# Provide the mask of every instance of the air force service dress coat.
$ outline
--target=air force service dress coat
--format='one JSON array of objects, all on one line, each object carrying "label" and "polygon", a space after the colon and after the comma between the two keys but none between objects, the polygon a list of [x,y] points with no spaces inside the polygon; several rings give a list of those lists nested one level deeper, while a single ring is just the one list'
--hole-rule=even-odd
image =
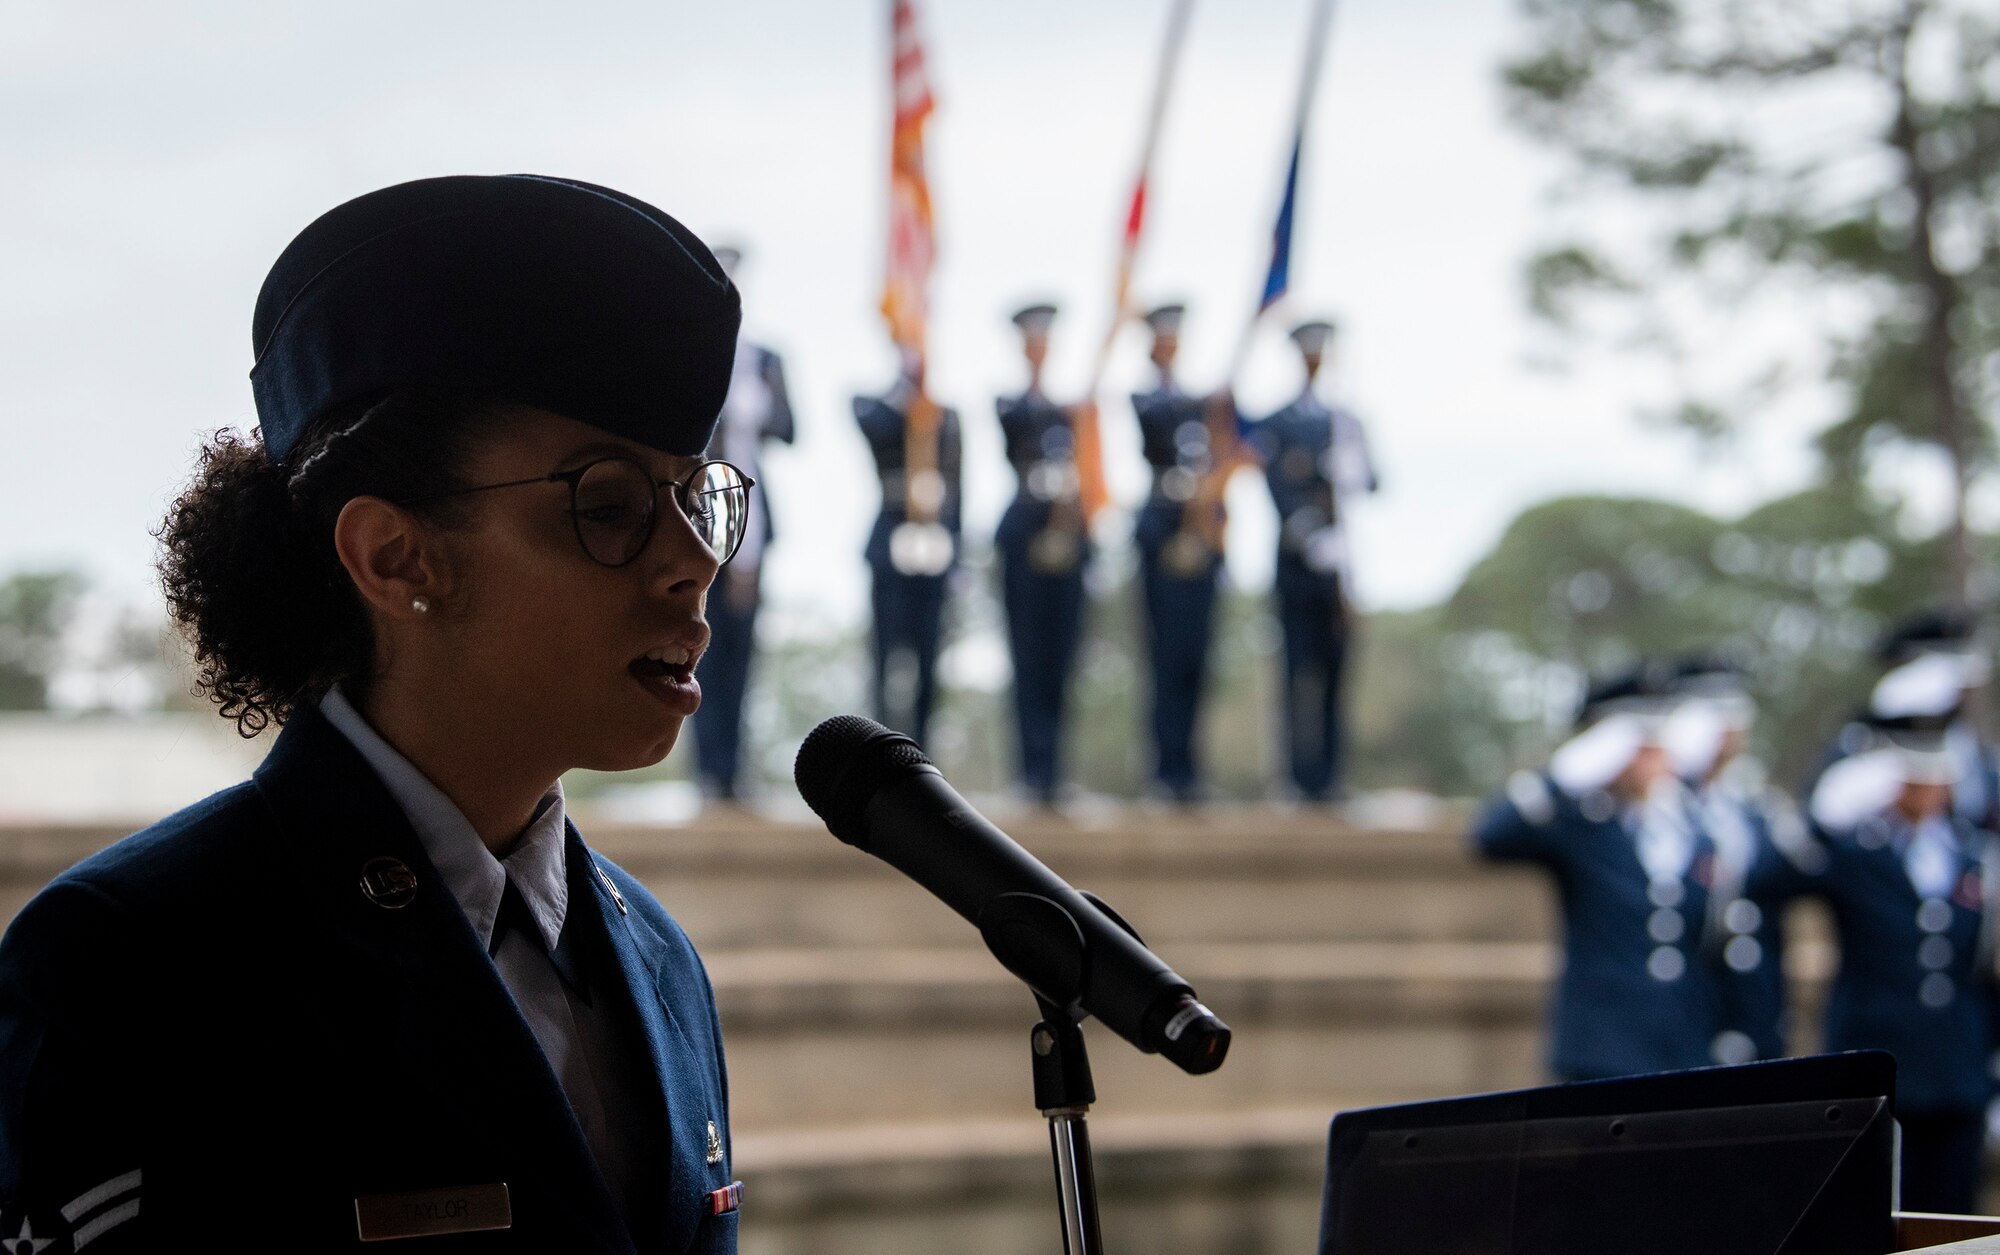
[{"label": "air force service dress coat", "polygon": [[1564,961],[1551,1004],[1550,1064],[1562,1080],[1587,1080],[1709,1065],[1721,1023],[1722,1001],[1715,973],[1699,952],[1713,869],[1712,846],[1699,830],[1687,833],[1691,844],[1680,866],[1650,872],[1642,859],[1633,808],[1622,809],[1602,790],[1571,797],[1545,774],[1519,773],[1479,818],[1472,838],[1483,857],[1538,864],[1554,877],[1563,917]]},{"label": "air force service dress coat", "polygon": [[650,1181],[628,1224],[616,1205],[558,1081],[501,978],[399,807],[357,750],[314,708],[294,717],[250,782],[215,795],[71,868],[26,906],[0,943],[0,1235],[58,1239],[50,1254],[177,1250],[318,1252],[358,1250],[357,1203],[392,1229],[433,1224],[449,1230],[490,1215],[495,1188],[504,1186],[509,1227],[410,1238],[408,1252],[722,1253],[736,1250],[722,1040],[708,980],[687,937],[645,889],[567,830],[568,913],[565,934],[596,995],[615,999],[651,1067],[646,1101],[660,1133],[644,1152]]},{"label": "air force service dress coat", "polygon": [[1851,828],[1822,829],[1828,864],[1819,888],[1831,905],[1839,938],[1840,964],[1828,992],[1823,1036],[1826,1050],[1886,1049],[1896,1056],[1898,1113],[1983,1113],[1994,1089],[1989,1067],[1995,1042],[1993,976],[1993,895],[2000,858],[1990,835],[1955,817],[1922,836],[1927,849],[1913,849],[1920,837],[1908,822],[1887,813],[1865,819]]},{"label": "air force service dress coat", "polygon": [[1827,856],[1792,808],[1775,795],[1721,781],[1697,790],[1690,785],[1702,822],[1716,845],[1716,875],[1710,902],[1707,943],[1711,961],[1720,965],[1724,1036],[1718,1039],[1717,1062],[1732,1064],[1786,1056],[1791,1026],[1784,961],[1784,915],[1791,902],[1817,892]]}]

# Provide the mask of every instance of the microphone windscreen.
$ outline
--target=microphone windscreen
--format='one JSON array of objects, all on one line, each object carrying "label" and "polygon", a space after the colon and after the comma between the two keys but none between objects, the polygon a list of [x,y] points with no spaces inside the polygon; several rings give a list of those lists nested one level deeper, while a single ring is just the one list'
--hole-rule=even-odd
[{"label": "microphone windscreen", "polygon": [[913,740],[873,720],[855,715],[838,715],[821,722],[803,741],[795,760],[794,781],[802,797],[838,839],[866,848],[864,810],[879,788],[916,767],[933,765]]}]

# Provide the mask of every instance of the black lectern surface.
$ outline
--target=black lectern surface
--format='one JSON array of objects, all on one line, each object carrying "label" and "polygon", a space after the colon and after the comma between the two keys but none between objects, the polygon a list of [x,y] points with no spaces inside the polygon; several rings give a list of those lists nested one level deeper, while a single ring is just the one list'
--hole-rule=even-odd
[{"label": "black lectern surface", "polygon": [[1838,1255],[1881,1255],[1892,1248],[1894,1197],[1893,1058],[1882,1051],[1649,1075],[1341,1113],[1331,1125],[1321,1232],[1321,1255]]}]

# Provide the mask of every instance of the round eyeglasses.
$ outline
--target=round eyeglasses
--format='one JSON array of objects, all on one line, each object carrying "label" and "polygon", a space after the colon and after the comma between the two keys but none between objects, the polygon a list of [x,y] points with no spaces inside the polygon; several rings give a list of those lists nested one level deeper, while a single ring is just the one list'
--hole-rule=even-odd
[{"label": "round eyeglasses", "polygon": [[727,564],[741,545],[749,520],[749,490],[756,482],[728,461],[703,461],[681,480],[657,480],[637,459],[612,454],[576,468],[527,479],[470,487],[422,499],[433,500],[531,484],[566,483],[571,491],[570,514],[577,540],[587,556],[601,565],[614,568],[628,565],[644,551],[654,532],[659,514],[659,489],[669,489],[675,505],[719,563]]}]

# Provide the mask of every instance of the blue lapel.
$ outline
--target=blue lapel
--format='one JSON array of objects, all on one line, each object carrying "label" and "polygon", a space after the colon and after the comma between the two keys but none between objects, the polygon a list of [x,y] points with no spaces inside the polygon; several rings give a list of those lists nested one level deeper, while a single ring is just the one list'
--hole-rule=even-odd
[{"label": "blue lapel", "polygon": [[[594,892],[589,896],[605,934],[610,940],[631,1001],[644,1031],[650,1055],[652,1084],[648,1099],[664,1116],[671,1131],[670,1174],[665,1194],[665,1233],[693,1235],[701,1223],[700,1206],[707,1191],[708,1174],[706,1160],[708,1109],[697,1097],[705,1092],[705,1070],[673,1010],[672,975],[666,960],[671,948],[636,911],[621,908],[596,861],[572,824],[568,831],[568,856],[573,865],[588,868]],[[668,1094],[686,1095],[686,1101],[674,1103]],[[571,910],[583,904],[572,894]]]},{"label": "blue lapel", "polygon": [[[563,1229],[575,1239],[565,1250],[631,1255],[634,1248],[563,1091],[509,993],[399,808],[358,753],[314,708],[296,713],[254,778],[278,820],[271,837],[296,867],[298,883],[275,888],[297,900],[305,943],[327,945],[337,966],[358,975],[351,988],[367,991],[368,1003],[347,1009],[356,1017],[379,1017],[394,1006],[396,1047],[428,1088],[424,1095],[385,1095],[385,1102],[441,1101],[480,1145],[500,1147],[499,1161],[527,1167],[535,1180],[508,1182],[519,1194],[536,1196],[562,1219]],[[383,855],[401,860],[417,878],[415,897],[401,909],[384,909],[365,898],[358,885],[364,863]],[[401,1189],[447,1183],[410,1182]]]}]

